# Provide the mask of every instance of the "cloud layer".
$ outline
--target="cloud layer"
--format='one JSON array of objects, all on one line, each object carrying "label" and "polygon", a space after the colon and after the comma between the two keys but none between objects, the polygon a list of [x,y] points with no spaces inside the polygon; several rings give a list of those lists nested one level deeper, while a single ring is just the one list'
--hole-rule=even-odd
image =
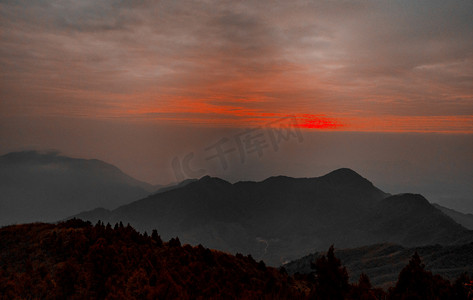
[{"label": "cloud layer", "polygon": [[186,123],[214,126],[254,126],[288,115],[296,115],[304,127],[349,130],[473,132],[473,23],[471,16],[473,5],[471,1],[291,1],[99,1],[54,0],[50,1],[0,1],[1,26],[0,49],[0,115],[5,117],[26,116],[67,116],[97,119],[110,118],[151,121],[169,124]]}]

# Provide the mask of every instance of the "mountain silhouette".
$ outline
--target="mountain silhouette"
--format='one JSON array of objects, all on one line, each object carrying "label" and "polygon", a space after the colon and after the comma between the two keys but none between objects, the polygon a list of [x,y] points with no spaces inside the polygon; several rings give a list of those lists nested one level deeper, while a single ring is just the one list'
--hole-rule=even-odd
[{"label": "mountain silhouette", "polygon": [[144,197],[158,188],[128,176],[116,167],[96,159],[80,159],[67,157],[54,152],[22,151],[24,152],[15,152],[0,156],[0,225],[38,221],[55,221],[79,212],[97,207],[103,207],[111,209]]},{"label": "mountain silhouette", "polygon": [[350,169],[338,169],[324,176],[313,178],[294,178],[282,176],[271,177],[261,182],[244,181],[233,184],[221,179],[207,176],[181,187],[155,194],[110,211],[86,212],[73,216],[85,220],[115,223],[120,221],[131,224],[140,231],[157,228],[165,239],[178,235],[186,243],[203,245],[210,248],[231,252],[250,253],[257,259],[263,259],[271,265],[277,265],[318,250],[326,249],[333,243],[339,248],[353,247],[384,242],[400,243],[405,246],[429,245],[434,243],[445,244],[462,243],[473,240],[473,234],[434,207],[421,195],[405,194],[391,196],[377,188],[369,181]]},{"label": "mountain silhouette", "polygon": [[373,208],[370,213],[366,215],[364,224],[360,223],[360,228],[373,235],[377,236],[387,234],[390,238],[382,242],[392,242],[410,246],[418,245],[437,244],[462,244],[470,241],[471,237],[471,232],[437,209],[425,199],[422,195],[408,193],[404,194],[394,195],[381,200]]}]

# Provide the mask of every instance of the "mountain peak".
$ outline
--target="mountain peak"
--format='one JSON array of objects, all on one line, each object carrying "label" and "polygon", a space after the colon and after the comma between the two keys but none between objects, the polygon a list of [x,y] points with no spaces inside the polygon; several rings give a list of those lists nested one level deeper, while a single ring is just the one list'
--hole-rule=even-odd
[{"label": "mountain peak", "polygon": [[271,182],[278,181],[291,180],[295,180],[295,178],[282,175],[277,175],[279,176],[273,176],[266,178],[268,179],[263,180],[263,182]]},{"label": "mountain peak", "polygon": [[335,170],[321,177],[337,183],[342,183],[357,182],[364,181],[369,182],[369,181],[356,172],[351,169],[347,168],[342,168]]},{"label": "mountain peak", "polygon": [[327,174],[327,175],[331,175],[336,176],[334,175],[341,176],[355,176],[362,177],[357,172],[349,168],[339,168]]},{"label": "mountain peak", "polygon": [[206,183],[223,184],[230,184],[230,183],[220,178],[216,177],[212,177],[208,175],[201,177],[197,182],[202,183]]}]

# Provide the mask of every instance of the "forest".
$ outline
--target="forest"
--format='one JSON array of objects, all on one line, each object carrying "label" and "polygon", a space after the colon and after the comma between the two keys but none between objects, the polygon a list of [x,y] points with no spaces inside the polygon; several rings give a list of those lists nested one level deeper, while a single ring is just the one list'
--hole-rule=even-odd
[{"label": "forest", "polygon": [[334,246],[313,262],[311,274],[289,276],[283,267],[277,268],[269,267],[262,261],[256,262],[251,255],[231,254],[209,249],[202,246],[182,245],[178,237],[163,242],[156,229],[149,234],[139,232],[129,225],[118,223],[113,226],[100,221],[94,225],[77,218],[56,224],[38,223],[8,226],[0,229],[0,299],[473,299],[473,281],[466,272],[452,282],[426,270],[418,253],[413,253],[409,262],[400,273],[396,285],[386,290],[373,287],[367,275],[362,274],[357,283],[350,283],[348,271],[334,254]]}]

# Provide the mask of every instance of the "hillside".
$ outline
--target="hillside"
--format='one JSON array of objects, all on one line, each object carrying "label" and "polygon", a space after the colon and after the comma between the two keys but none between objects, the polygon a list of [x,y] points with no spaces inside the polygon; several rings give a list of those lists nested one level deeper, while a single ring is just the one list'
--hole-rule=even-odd
[{"label": "hillside", "polygon": [[91,159],[91,160],[66,157],[53,152],[43,153],[32,151],[25,151],[6,154],[0,157],[0,225],[38,221],[56,221],[76,213],[98,207],[112,209],[124,204],[144,197],[155,190],[153,186],[135,179],[125,174],[116,167],[99,160]]},{"label": "hillside", "polygon": [[[367,274],[373,285],[386,288],[394,285],[402,268],[408,263],[412,255],[416,252],[421,256],[426,269],[447,279],[453,280],[465,272],[473,273],[473,243],[463,245],[443,246],[439,245],[409,248],[393,244],[379,244],[357,248],[336,250],[335,253],[344,266],[345,265],[352,280],[356,280],[363,273]],[[283,265],[289,274],[309,274],[314,271],[311,267],[311,263],[315,262],[324,252],[317,252]]]},{"label": "hillside", "polygon": [[469,214],[459,212],[455,210],[442,206],[438,204],[433,204],[434,208],[435,207],[444,213],[463,226],[468,229],[473,230],[473,214],[467,213]]},{"label": "hillside", "polygon": [[387,197],[376,203],[368,214],[364,218],[359,225],[359,228],[369,235],[381,237],[380,242],[390,242],[408,246],[413,246],[439,244],[463,244],[472,241],[472,232],[462,226],[436,208],[425,199],[422,195],[414,194],[400,194]]},{"label": "hillside", "polygon": [[0,299],[20,298],[25,299],[63,299],[67,298],[82,299],[232,299],[299,299],[308,292],[308,288],[303,281],[295,281],[285,273],[257,262],[249,256],[234,256],[199,246],[181,245],[177,237],[163,243],[156,231],[150,236],[140,234],[131,227],[118,225],[114,228],[100,224],[94,226],[79,220],[71,220],[57,225],[39,223],[4,227],[0,229]]},{"label": "hillside", "polygon": [[185,243],[196,244],[201,243],[207,247],[235,253],[250,253],[255,257],[275,266],[315,251],[326,249],[333,243],[341,248],[354,247],[383,242],[400,243],[407,246],[435,244],[448,244],[463,243],[473,240],[473,233],[469,231],[429,204],[427,200],[419,195],[406,194],[390,196],[377,188],[369,181],[350,169],[339,169],[321,177],[309,178],[272,177],[260,182],[239,182],[232,184],[221,179],[207,176],[181,187],[159,193],[110,211],[96,211],[82,213],[74,217],[95,222],[99,220],[112,223],[121,221],[132,225],[142,231],[158,228],[165,240],[178,235]]},{"label": "hillside", "polygon": [[[157,231],[153,230],[150,236],[146,233],[142,234],[130,226],[104,224],[100,222],[95,225],[76,219],[56,224],[39,223],[7,226],[0,229],[0,299],[374,299],[424,299],[428,295],[435,295],[442,299],[471,299],[473,281],[466,273],[451,282],[424,269],[421,258],[415,253],[400,271],[398,282],[393,282],[388,291],[373,287],[368,276],[364,275],[354,278],[336,256],[333,247],[313,261],[314,271],[311,275],[288,275],[285,268],[275,269],[242,254],[232,255],[199,246],[182,245],[178,237],[173,238],[167,242],[163,242]],[[445,261],[444,257],[438,258],[445,264],[457,265],[465,263],[457,256],[455,261]],[[390,246],[381,245],[371,250],[389,253]],[[471,262],[471,245],[457,253],[470,253],[465,259]],[[396,255],[393,260],[398,262]],[[389,267],[389,261],[384,267]],[[354,283],[349,283],[350,277]]]}]

